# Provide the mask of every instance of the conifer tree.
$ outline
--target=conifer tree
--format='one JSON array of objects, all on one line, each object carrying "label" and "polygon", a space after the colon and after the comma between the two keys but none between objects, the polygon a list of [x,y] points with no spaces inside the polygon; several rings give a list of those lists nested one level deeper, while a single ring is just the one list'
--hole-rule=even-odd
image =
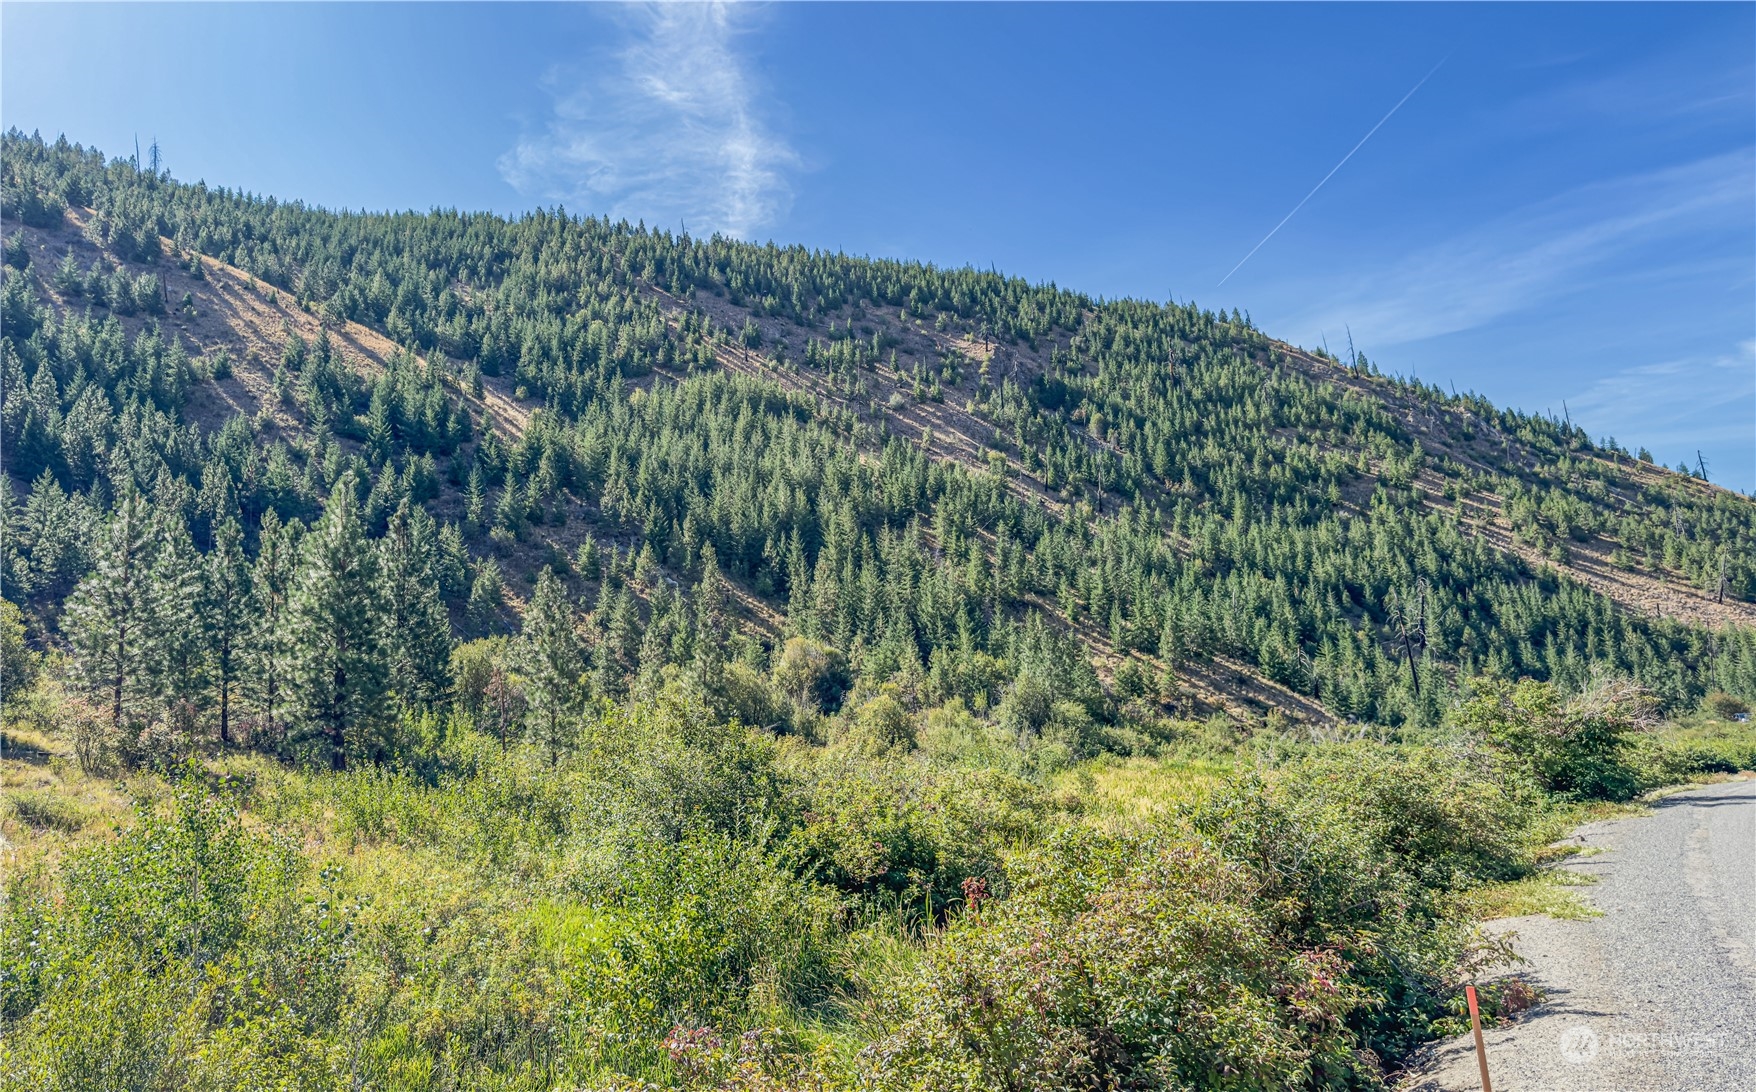
[{"label": "conifer tree", "polygon": [[668,588],[661,584],[653,597],[651,617],[638,641],[637,667],[634,691],[638,697],[649,697],[657,693],[663,681],[664,668],[673,662],[673,637],[687,644],[688,633],[682,631],[680,614],[667,594]]},{"label": "conifer tree", "polygon": [[252,600],[249,567],[242,549],[242,531],[235,519],[227,518],[214,531],[214,549],[207,555],[204,595],[208,625],[208,640],[212,677],[218,704],[219,739],[223,747],[232,744],[231,721],[233,698],[243,671],[250,633]]},{"label": "conifer tree", "polygon": [[602,634],[593,651],[592,689],[598,694],[616,696],[627,692],[627,675],[637,662],[642,630],[634,598],[626,586],[612,593],[606,583],[600,590],[598,609],[594,613],[594,621]]},{"label": "conifer tree", "polygon": [[136,492],[129,490],[120,500],[98,546],[95,570],[79,584],[68,604],[62,624],[74,650],[75,665],[81,679],[92,692],[108,700],[111,731],[120,730],[129,705],[143,689],[151,613],[148,578],[152,553],[145,504]]},{"label": "conifer tree", "polygon": [[373,732],[382,720],[386,672],[377,588],[375,555],[365,538],[358,512],[353,474],[349,472],[335,485],[320,521],[303,541],[288,616],[293,638],[293,719],[301,737],[320,741],[334,770],[345,770],[350,753],[371,752]]},{"label": "conifer tree", "polygon": [[600,575],[600,551],[594,536],[588,532],[576,551],[575,567],[581,579],[588,581],[597,580]]},{"label": "conifer tree", "polygon": [[20,524],[18,507],[13,498],[10,478],[0,473],[0,594],[15,600],[22,600],[29,589],[26,579],[28,570],[25,560],[18,548],[18,532]]},{"label": "conifer tree", "polygon": [[29,563],[20,560],[19,568],[23,577],[23,587],[14,589],[15,600],[20,589],[37,596],[52,596],[63,592],[77,568],[79,545],[73,524],[70,499],[50,472],[45,470],[34,486],[18,518],[16,541],[9,534],[8,541],[29,548]]},{"label": "conifer tree", "polygon": [[161,512],[156,553],[150,577],[151,610],[149,664],[153,689],[164,710],[178,718],[189,717],[204,704],[209,676],[208,622],[205,607],[203,563],[181,514],[174,509]]},{"label": "conifer tree", "polygon": [[727,630],[724,589],[718,568],[716,551],[710,543],[702,547],[702,573],[695,592],[694,675],[704,694],[715,699],[723,692]]},{"label": "conifer tree", "polygon": [[485,505],[485,486],[480,463],[472,464],[465,488],[465,500],[464,504],[466,519],[471,528],[479,527],[483,521]]},{"label": "conifer tree", "polygon": [[499,615],[504,603],[504,586],[500,566],[494,558],[490,557],[483,560],[477,567],[477,572],[471,586],[466,612],[470,628],[478,635],[487,635],[499,629]]},{"label": "conifer tree", "polygon": [[494,529],[516,537],[522,527],[525,516],[523,491],[509,472],[494,510]]},{"label": "conifer tree", "polygon": [[563,584],[547,566],[541,573],[525,616],[518,651],[538,735],[554,762],[567,744],[582,695],[580,682],[584,664],[572,610]]},{"label": "conifer tree", "polygon": [[251,576],[251,612],[253,616],[246,652],[245,693],[260,718],[259,734],[265,739],[277,741],[281,738],[287,706],[293,644],[288,615],[297,559],[297,525],[282,524],[274,509],[267,510],[260,521],[259,551]]},{"label": "conifer tree", "polygon": [[392,686],[404,706],[426,712],[442,702],[450,689],[449,661],[451,638],[449,618],[439,594],[436,558],[436,530],[431,516],[405,499],[393,514],[379,548],[379,568],[386,657]]},{"label": "conifer tree", "polygon": [[448,600],[460,597],[468,591],[469,585],[468,563],[469,553],[457,523],[447,522],[439,531],[436,564],[436,569],[442,596]]}]

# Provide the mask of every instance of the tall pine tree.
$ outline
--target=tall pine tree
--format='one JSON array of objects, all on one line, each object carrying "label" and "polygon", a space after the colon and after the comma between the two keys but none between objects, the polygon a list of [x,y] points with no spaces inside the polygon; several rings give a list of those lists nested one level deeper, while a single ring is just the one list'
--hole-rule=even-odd
[{"label": "tall pine tree", "polygon": [[570,602],[562,583],[547,566],[541,573],[525,616],[518,648],[536,733],[554,762],[568,745],[582,696],[581,679],[584,662]]},{"label": "tall pine tree", "polygon": [[157,550],[150,578],[151,613],[149,663],[153,689],[164,711],[179,721],[188,721],[192,729],[194,715],[204,705],[209,677],[208,621],[205,613],[202,558],[179,511],[171,510],[160,512]]},{"label": "tall pine tree", "polygon": [[404,707],[423,711],[433,709],[445,700],[451,685],[449,665],[451,638],[449,618],[439,593],[436,551],[437,531],[431,516],[405,499],[393,514],[379,548],[379,581],[384,624],[385,652],[392,686]]},{"label": "tall pine tree", "polygon": [[236,520],[228,516],[219,523],[214,532],[214,547],[206,559],[205,594],[211,674],[218,705],[219,738],[222,746],[232,745],[232,710],[249,643],[252,601],[249,567],[242,548],[242,531]]},{"label": "tall pine tree", "polygon": [[333,488],[321,519],[303,541],[288,617],[293,639],[291,708],[299,739],[317,741],[326,752],[332,770],[345,770],[350,755],[375,752],[375,730],[383,723],[386,671],[377,588],[376,554],[365,538],[357,506],[355,479],[349,472]]},{"label": "tall pine tree", "polygon": [[81,582],[70,599],[61,625],[73,647],[76,670],[88,689],[108,702],[111,731],[119,730],[144,686],[151,614],[148,577],[153,559],[145,504],[137,493],[130,489],[120,500],[98,547],[94,571]]},{"label": "tall pine tree", "polygon": [[289,621],[290,602],[297,561],[298,523],[282,524],[274,509],[269,509],[262,517],[259,530],[259,550],[251,575],[251,624],[245,656],[244,694],[257,715],[257,726],[252,733],[259,739],[279,743],[284,731],[294,647]]},{"label": "tall pine tree", "polygon": [[696,681],[709,700],[716,701],[722,696],[724,689],[725,655],[728,632],[725,603],[725,591],[719,571],[716,552],[710,543],[702,547],[702,573],[694,595],[695,627],[693,667]]}]

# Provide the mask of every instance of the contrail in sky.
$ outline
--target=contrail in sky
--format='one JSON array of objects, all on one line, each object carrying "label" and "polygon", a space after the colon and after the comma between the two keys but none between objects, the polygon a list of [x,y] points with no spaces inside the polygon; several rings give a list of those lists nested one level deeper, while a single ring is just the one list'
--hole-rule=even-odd
[{"label": "contrail in sky", "polygon": [[1282,220],[1215,286],[1222,286],[1234,274],[1318,192],[1329,180],[1438,70],[1449,57],[1443,59],[1418,82],[1390,110]]}]

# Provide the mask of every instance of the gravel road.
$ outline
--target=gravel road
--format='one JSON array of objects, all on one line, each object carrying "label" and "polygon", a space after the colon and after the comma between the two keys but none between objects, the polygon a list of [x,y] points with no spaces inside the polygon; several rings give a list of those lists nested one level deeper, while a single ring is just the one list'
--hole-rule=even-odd
[{"label": "gravel road", "polygon": [[[1549,999],[1521,1021],[1485,1034],[1494,1092],[1660,1092],[1756,1090],[1756,780],[1740,780],[1694,789],[1658,800],[1648,816],[1592,824],[1577,831],[1572,841],[1599,854],[1573,858],[1564,866],[1597,877],[1596,885],[1577,888],[1604,916],[1576,922],[1528,916],[1493,922],[1495,928],[1516,933],[1515,947],[1529,962],[1520,972],[1546,989]],[[1403,1086],[1428,1092],[1463,1092],[1481,1087],[1468,1035],[1440,1044]]]}]

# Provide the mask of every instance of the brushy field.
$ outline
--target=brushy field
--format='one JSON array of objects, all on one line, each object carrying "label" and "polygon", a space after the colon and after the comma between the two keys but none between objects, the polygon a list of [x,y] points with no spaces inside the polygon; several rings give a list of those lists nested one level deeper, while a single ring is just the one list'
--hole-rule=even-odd
[{"label": "brushy field", "polygon": [[1542,867],[1566,827],[1661,783],[1756,766],[1756,733],[1707,714],[1652,730],[1640,721],[1637,693],[1612,687],[1568,701],[1547,686],[1483,687],[1441,730],[1398,742],[1317,743],[1189,724],[1158,758],[1102,758],[1047,773],[994,758],[999,741],[939,728],[909,748],[846,731],[821,744],[714,721],[683,686],[589,718],[578,751],[561,757],[487,737],[462,717],[410,728],[425,741],[397,766],[314,773],[256,755],[206,753],[163,768],[82,775],[48,687],[9,704],[5,764],[6,900],[0,946],[0,1089],[30,1089],[1195,1088],[1376,1087],[1416,1043],[1460,1027],[1459,986],[1506,955],[1476,932],[1474,918],[1502,912],[1575,912],[1569,890]]}]

